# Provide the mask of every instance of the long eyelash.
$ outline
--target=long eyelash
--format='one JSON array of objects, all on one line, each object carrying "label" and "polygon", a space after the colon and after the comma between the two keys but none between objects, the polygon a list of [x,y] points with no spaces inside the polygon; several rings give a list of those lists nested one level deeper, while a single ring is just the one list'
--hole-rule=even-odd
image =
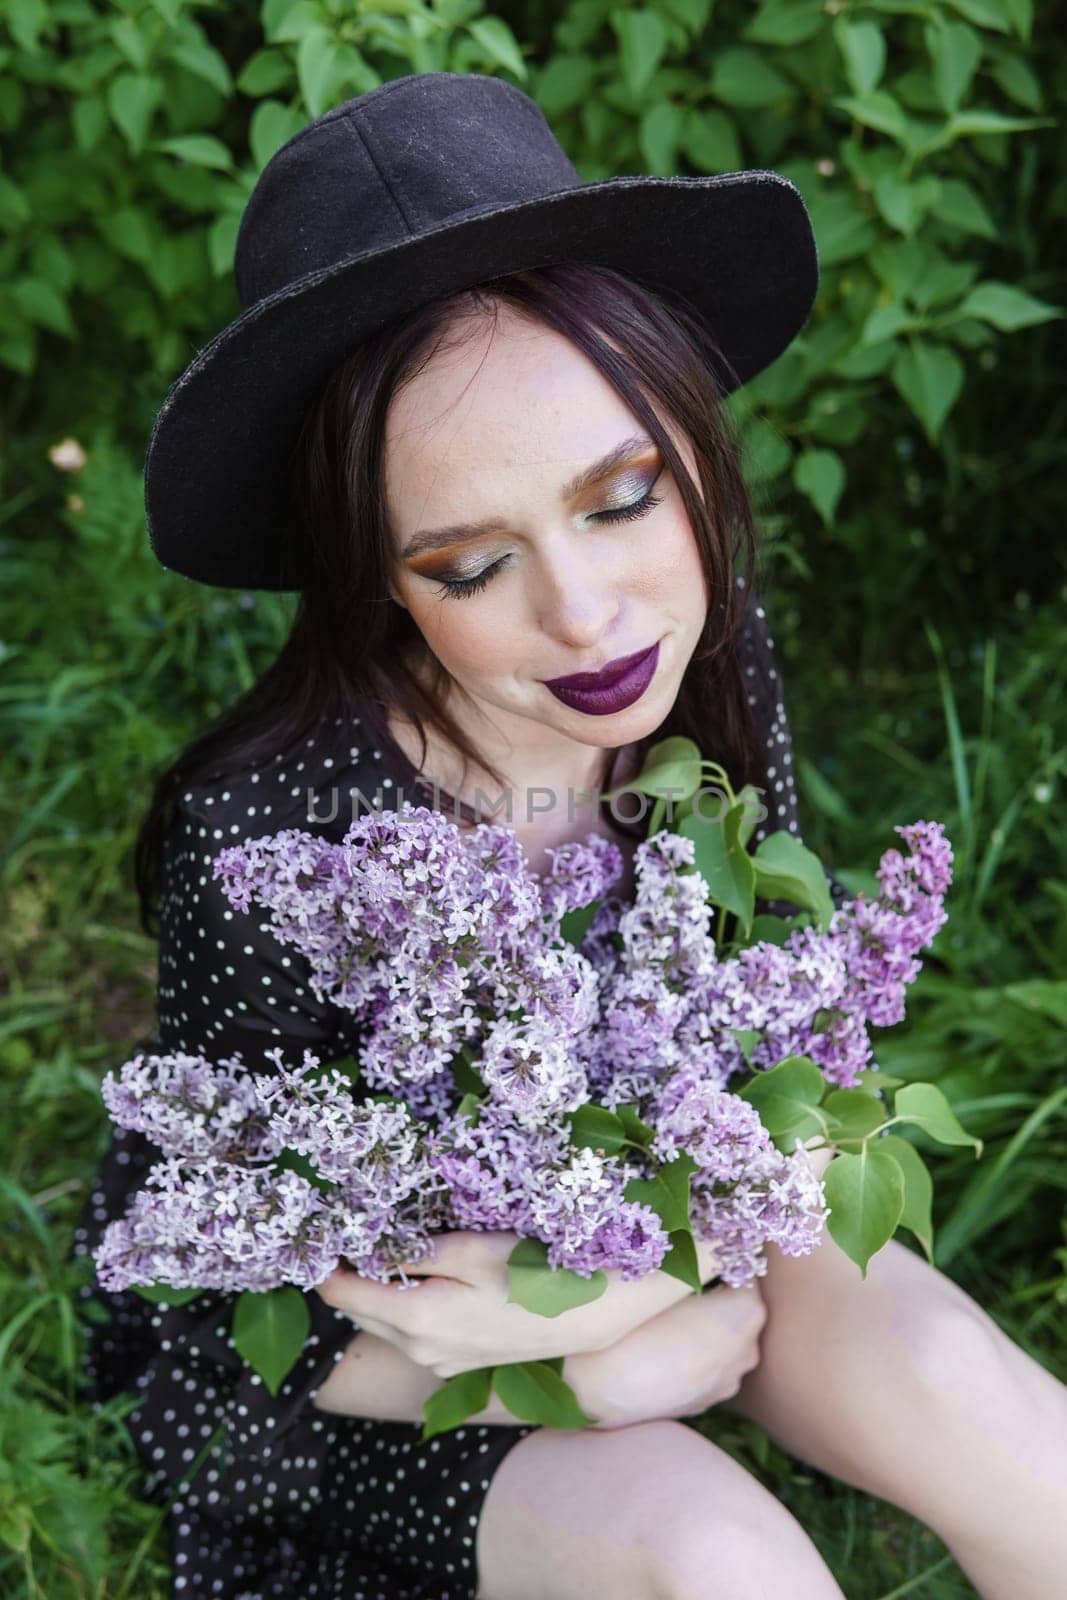
[{"label": "long eyelash", "polygon": [[437,579],[446,594],[464,597],[475,593],[486,586],[492,575],[507,561],[506,557],[492,564],[475,577],[470,579],[458,580],[443,578]]},{"label": "long eyelash", "polygon": [[[494,573],[507,563],[508,558],[504,557],[493,563],[474,578],[461,580],[442,578],[436,580],[441,586],[443,593],[461,598],[477,593],[487,585]],[[662,497],[649,493],[627,507],[591,514],[590,520],[600,524],[635,520],[645,515],[661,502]]]},{"label": "long eyelash", "polygon": [[661,503],[661,498],[648,493],[640,500],[624,508],[592,514],[590,520],[601,522],[615,522],[627,520],[633,520],[647,514],[652,508]]}]

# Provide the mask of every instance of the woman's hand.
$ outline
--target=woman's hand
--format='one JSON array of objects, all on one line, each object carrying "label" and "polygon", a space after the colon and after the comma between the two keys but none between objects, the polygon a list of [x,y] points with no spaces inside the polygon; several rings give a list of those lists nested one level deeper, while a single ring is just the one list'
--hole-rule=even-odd
[{"label": "woman's hand", "polygon": [[[603,1350],[694,1292],[680,1280],[659,1270],[637,1281],[624,1281],[619,1270],[608,1270],[608,1289],[596,1300],[549,1318],[507,1301],[509,1282],[507,1259],[520,1237],[513,1232],[455,1231],[434,1236],[435,1256],[407,1269],[413,1284],[383,1284],[339,1268],[317,1290],[328,1304],[350,1316],[358,1326],[392,1343],[415,1363],[444,1378],[475,1368]],[[697,1242],[698,1267],[702,1283],[708,1283],[719,1271],[714,1247]]]},{"label": "woman's hand", "polygon": [[738,1394],[743,1377],[759,1364],[759,1339],[767,1314],[759,1289],[720,1286],[698,1295],[690,1292],[685,1299],[646,1322],[609,1348],[575,1356],[565,1362],[564,1377],[582,1392],[585,1411],[602,1419],[601,1427],[620,1426],[650,1420],[700,1415],[710,1406]]}]

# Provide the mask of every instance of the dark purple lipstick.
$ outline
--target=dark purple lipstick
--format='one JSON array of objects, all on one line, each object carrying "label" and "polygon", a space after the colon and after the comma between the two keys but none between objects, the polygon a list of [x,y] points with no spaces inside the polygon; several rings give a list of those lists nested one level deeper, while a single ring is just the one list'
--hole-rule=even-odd
[{"label": "dark purple lipstick", "polygon": [[598,673],[581,673],[542,681],[558,699],[574,709],[593,715],[606,715],[622,710],[640,698],[646,691],[656,672],[659,655],[659,641],[650,648],[609,662]]}]

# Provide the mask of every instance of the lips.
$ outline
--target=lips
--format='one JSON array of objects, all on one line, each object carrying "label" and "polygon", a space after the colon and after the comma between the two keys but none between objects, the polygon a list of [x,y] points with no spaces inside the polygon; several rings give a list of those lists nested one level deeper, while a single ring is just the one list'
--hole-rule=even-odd
[{"label": "lips", "polygon": [[548,688],[585,691],[607,688],[618,682],[649,656],[656,645],[627,656],[617,658],[595,673],[587,672],[543,680]]},{"label": "lips", "polygon": [[[546,681],[546,686],[556,698],[573,709],[588,715],[610,715],[625,709],[643,696],[655,676],[658,666],[660,645],[658,641],[649,649],[611,663],[600,674],[582,674]],[[592,687],[578,687],[591,681]]]}]

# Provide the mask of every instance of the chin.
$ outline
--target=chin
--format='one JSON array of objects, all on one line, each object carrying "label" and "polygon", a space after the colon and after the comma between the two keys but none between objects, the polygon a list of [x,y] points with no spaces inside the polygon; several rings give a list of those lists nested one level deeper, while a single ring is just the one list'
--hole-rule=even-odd
[{"label": "chin", "polygon": [[[572,716],[582,724],[581,742],[590,746],[608,749],[636,743],[656,731],[664,721],[673,704],[674,696],[648,695],[632,705],[610,715],[592,716],[575,711]],[[565,712],[570,708],[560,706]]]}]

